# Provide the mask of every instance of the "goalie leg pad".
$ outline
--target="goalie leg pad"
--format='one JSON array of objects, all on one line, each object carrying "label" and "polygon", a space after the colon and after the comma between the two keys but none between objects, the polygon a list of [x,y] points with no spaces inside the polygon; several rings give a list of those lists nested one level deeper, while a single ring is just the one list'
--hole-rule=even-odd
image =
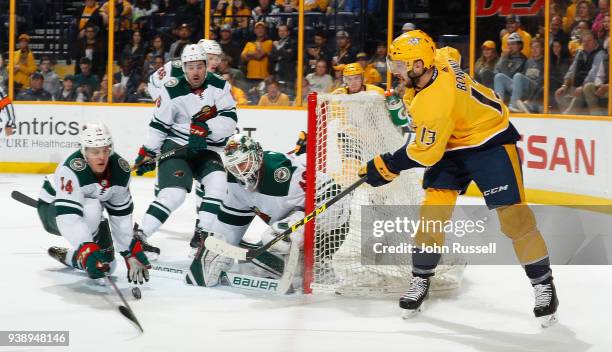
[{"label": "goalie leg pad", "polygon": [[537,228],[535,216],[527,204],[523,203],[497,208],[497,211],[501,227],[501,231],[513,241],[513,246],[520,263],[524,265],[537,262],[548,257],[547,247],[541,234]]}]

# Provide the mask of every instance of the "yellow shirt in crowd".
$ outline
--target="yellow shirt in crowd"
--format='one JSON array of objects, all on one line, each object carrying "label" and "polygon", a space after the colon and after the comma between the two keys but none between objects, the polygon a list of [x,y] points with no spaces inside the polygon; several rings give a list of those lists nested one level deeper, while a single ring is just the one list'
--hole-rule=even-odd
[{"label": "yellow shirt in crowd", "polygon": [[[523,42],[523,49],[520,51],[528,58],[530,57],[530,53],[531,35],[527,32],[519,28],[519,29],[515,32],[519,34]],[[508,50],[508,45],[507,43],[508,37],[511,33],[506,33],[502,39],[502,50]]]},{"label": "yellow shirt in crowd", "polygon": [[[267,55],[261,59],[252,59],[248,60],[247,67],[247,73],[246,77],[249,79],[266,79],[269,75],[268,69],[268,65],[269,59]],[[272,50],[272,41],[268,39],[262,42],[248,42],[245,46],[241,54],[242,61],[246,61],[246,54],[251,52],[252,53],[256,52],[258,47],[261,47],[261,49],[264,53],[269,54]]]},{"label": "yellow shirt in crowd", "polygon": [[279,93],[279,94],[275,100],[271,100],[268,95],[269,94],[264,94],[260,99],[258,105],[261,106],[290,106],[291,104],[289,97],[285,94],[283,93]]}]

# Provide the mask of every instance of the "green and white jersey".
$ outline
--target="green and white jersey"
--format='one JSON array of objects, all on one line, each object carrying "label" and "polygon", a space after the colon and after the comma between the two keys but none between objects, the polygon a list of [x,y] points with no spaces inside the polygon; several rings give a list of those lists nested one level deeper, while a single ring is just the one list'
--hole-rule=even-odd
[{"label": "green and white jersey", "polygon": [[96,176],[90,168],[80,150],[73,153],[58,166],[54,174],[46,176],[39,196],[40,200],[54,205],[57,214],[56,221],[59,229],[63,236],[75,238],[69,232],[80,234],[89,232],[84,219],[84,208],[83,204],[86,198],[97,199],[107,211],[116,248],[120,251],[128,250],[129,245],[133,236],[132,229],[133,223],[132,219],[133,205],[129,187],[131,169],[128,162],[117,154],[111,155],[104,175],[100,177]]},{"label": "green and white jersey", "polygon": [[184,73],[182,67],[182,63],[180,59],[172,60],[167,62],[160,68],[149,76],[148,91],[152,99],[156,100],[160,95],[165,83],[167,83],[171,78],[183,76]]},{"label": "green and white jersey", "polygon": [[292,211],[304,209],[305,195],[305,166],[299,158],[276,152],[265,151],[262,166],[260,179],[257,188],[253,191],[246,189],[244,185],[238,182],[232,175],[228,173],[228,193],[219,210],[213,232],[223,234],[227,241],[236,245],[244,235],[249,225],[256,215],[270,225],[287,217]]},{"label": "green and white jersey", "polygon": [[152,119],[149,125],[148,137],[144,145],[147,149],[159,152],[165,140],[169,139],[181,145],[187,145],[189,136],[191,121],[195,117],[205,121],[209,129],[209,133],[207,137],[208,149],[218,152],[222,151],[229,136],[235,133],[237,120],[236,109],[236,104],[230,92],[230,86],[224,79],[213,73],[208,72],[205,81],[200,88],[192,89],[184,76],[171,78],[164,86],[159,97],[156,101]]}]

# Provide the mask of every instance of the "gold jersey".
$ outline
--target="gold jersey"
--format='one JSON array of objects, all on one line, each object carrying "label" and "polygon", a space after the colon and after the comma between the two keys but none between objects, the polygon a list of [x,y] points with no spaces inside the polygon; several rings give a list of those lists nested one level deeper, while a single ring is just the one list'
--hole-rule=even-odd
[{"label": "gold jersey", "polygon": [[[508,109],[492,90],[476,82],[467,74],[462,71],[458,63],[445,53],[438,51],[434,67],[434,73],[429,83],[415,95],[412,90],[407,90],[404,100],[412,118],[412,126],[415,133],[415,140],[408,145],[407,152],[411,159],[425,166],[430,166],[438,162],[447,151],[472,148],[481,146],[493,138],[507,130],[510,125],[508,115]],[[509,133],[516,132],[513,127]]]}]

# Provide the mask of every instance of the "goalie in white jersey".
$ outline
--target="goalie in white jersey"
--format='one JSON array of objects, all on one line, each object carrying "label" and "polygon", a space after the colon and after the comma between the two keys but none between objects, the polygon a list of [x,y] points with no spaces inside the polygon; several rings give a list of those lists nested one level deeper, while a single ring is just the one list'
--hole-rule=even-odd
[{"label": "goalie in white jersey", "polygon": [[148,138],[140,150],[136,160],[137,174],[143,174],[156,168],[154,163],[147,164],[146,161],[155,158],[158,154],[181,148],[180,152],[160,163],[158,173],[159,192],[145,214],[141,229],[137,230],[137,236],[143,239],[152,235],[184,201],[187,193],[191,191],[193,178],[206,188],[198,214],[200,231],[208,232],[216,218],[216,213],[226,193],[227,185],[225,173],[219,153],[223,150],[228,138],[235,132],[237,119],[235,104],[230,92],[230,85],[217,75],[206,71],[207,63],[207,56],[199,45],[187,45],[183,51],[181,59],[185,75],[177,78],[173,77],[165,84],[157,101],[149,127]]},{"label": "goalie in white jersey", "polygon": [[[220,208],[211,236],[218,237],[230,244],[253,248],[242,239],[253,219],[258,216],[270,226],[261,236],[262,243],[267,243],[304,217],[305,193],[305,166],[302,159],[287,154],[263,150],[259,144],[246,135],[236,134],[229,139],[224,154],[224,163],[228,173],[228,193]],[[287,241],[281,241],[272,246],[270,250],[255,258],[252,263],[264,270],[264,277],[277,278],[283,275],[285,258],[290,252],[290,246],[303,246],[303,228],[290,235]],[[204,281],[197,284],[214,287],[219,281],[220,275],[231,267],[233,260],[204,249],[202,260]],[[320,186],[324,191],[336,194],[341,192],[340,187],[331,180]],[[348,207],[341,201],[332,207],[346,207],[346,213],[335,211],[335,216],[348,220]],[[338,229],[330,229],[329,235],[341,235]],[[316,221],[325,222],[325,217],[323,213]],[[333,224],[342,223],[341,219],[334,219]]]},{"label": "goalie in white jersey", "polygon": [[[84,270],[93,279],[104,277],[114,266],[114,246],[125,259],[128,275],[128,281],[143,283],[143,279],[148,281],[150,264],[142,249],[141,242],[132,237],[132,216],[133,206],[129,186],[131,169],[127,161],[113,151],[112,138],[106,126],[99,124],[86,124],[81,134],[81,148],[66,158],[57,168],[54,174],[47,176],[41,189],[37,206],[38,213],[46,232],[65,237],[70,243],[72,248],[51,247],[48,251],[51,256],[65,265]],[[104,208],[109,216],[109,221],[103,217]]]}]

